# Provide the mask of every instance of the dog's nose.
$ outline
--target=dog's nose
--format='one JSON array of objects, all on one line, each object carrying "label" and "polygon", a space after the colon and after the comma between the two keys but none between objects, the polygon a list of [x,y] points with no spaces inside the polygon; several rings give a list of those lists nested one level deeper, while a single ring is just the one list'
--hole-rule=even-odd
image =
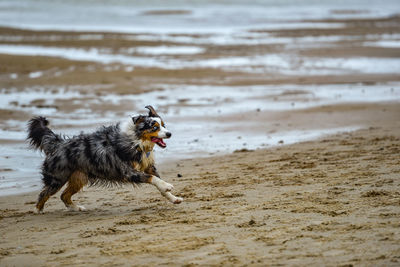
[{"label": "dog's nose", "polygon": [[172,132],[167,132],[166,135],[167,138],[170,138],[172,134],[170,133]]}]

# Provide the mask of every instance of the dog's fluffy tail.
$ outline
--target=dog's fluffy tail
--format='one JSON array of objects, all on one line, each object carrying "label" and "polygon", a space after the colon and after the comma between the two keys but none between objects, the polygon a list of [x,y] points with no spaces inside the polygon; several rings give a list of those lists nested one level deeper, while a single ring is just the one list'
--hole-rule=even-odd
[{"label": "dog's fluffy tail", "polygon": [[65,140],[61,136],[54,133],[51,129],[47,127],[50,122],[44,117],[39,116],[31,119],[28,123],[28,135],[27,139],[30,143],[31,147],[35,149],[39,149],[45,153],[45,154],[49,154],[56,150],[60,143],[61,143]]}]

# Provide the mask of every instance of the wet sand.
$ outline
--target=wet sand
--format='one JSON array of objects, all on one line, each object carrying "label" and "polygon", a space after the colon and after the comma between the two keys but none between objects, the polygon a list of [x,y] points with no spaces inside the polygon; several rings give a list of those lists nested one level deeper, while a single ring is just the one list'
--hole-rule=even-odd
[{"label": "wet sand", "polygon": [[175,185],[175,192],[186,200],[180,205],[172,205],[162,198],[156,190],[149,185],[135,190],[129,186],[116,189],[86,188],[75,197],[76,202],[86,206],[87,212],[66,212],[58,194],[48,201],[45,214],[37,215],[32,212],[37,193],[0,198],[1,226],[0,256],[3,267],[24,264],[50,266],[54,265],[83,266],[115,265],[119,266],[180,265],[191,266],[198,265],[296,265],[300,266],[313,265],[364,265],[397,266],[400,260],[400,193],[400,125],[398,120],[384,126],[385,116],[381,117],[380,126],[331,136],[319,140],[265,150],[241,151],[226,156],[201,159],[185,160],[160,166],[162,176]]}]

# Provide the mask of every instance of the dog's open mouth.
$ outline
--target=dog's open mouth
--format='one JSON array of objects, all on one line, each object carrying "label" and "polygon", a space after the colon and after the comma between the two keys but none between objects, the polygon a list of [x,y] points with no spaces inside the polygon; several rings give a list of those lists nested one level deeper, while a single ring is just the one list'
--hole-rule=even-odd
[{"label": "dog's open mouth", "polygon": [[166,146],[166,145],[162,138],[152,137],[151,140],[153,142],[160,146],[161,148],[165,148]]}]

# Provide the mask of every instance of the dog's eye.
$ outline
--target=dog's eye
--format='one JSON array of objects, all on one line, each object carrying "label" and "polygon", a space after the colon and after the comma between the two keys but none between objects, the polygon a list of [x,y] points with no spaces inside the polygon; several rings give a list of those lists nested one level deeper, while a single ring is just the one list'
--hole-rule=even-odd
[{"label": "dog's eye", "polygon": [[152,129],[153,131],[157,131],[159,129],[158,126],[154,126]]}]

